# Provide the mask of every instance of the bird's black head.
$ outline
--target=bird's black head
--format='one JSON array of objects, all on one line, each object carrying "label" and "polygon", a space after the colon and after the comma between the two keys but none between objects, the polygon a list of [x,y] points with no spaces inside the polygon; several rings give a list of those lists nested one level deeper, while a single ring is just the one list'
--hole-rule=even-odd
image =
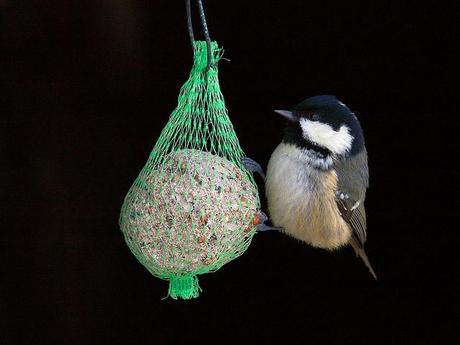
[{"label": "bird's black head", "polygon": [[294,144],[302,148],[313,150],[324,156],[352,156],[362,151],[364,147],[364,140],[362,130],[358,120],[351,110],[334,96],[330,95],[322,95],[308,98],[294,107],[293,111],[279,110],[275,111],[288,119],[283,140],[284,142]]}]

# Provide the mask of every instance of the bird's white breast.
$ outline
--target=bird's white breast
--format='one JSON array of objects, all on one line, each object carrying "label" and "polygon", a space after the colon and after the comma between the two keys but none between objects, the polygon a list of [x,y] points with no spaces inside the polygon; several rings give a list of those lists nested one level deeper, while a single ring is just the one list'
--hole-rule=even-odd
[{"label": "bird's white breast", "polygon": [[305,152],[290,144],[282,143],[274,150],[268,165],[266,179],[266,192],[270,216],[274,225],[283,227],[286,233],[313,246],[329,249],[335,249],[349,242],[351,234],[349,226],[344,222],[338,210],[335,199],[335,193],[337,189],[337,175],[334,169],[322,170],[316,169],[311,166],[311,158],[307,157]]}]

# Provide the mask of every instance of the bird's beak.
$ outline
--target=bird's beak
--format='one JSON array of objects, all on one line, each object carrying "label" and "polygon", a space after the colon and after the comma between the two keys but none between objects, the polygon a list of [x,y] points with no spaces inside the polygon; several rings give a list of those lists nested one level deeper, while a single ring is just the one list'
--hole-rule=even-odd
[{"label": "bird's beak", "polygon": [[290,121],[295,122],[296,120],[296,119],[292,112],[287,110],[273,110],[277,113],[281,115]]}]

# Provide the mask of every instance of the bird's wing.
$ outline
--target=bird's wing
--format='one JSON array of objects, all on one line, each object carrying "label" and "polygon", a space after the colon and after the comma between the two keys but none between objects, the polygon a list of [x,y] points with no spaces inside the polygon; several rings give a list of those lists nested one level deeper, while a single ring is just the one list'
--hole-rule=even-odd
[{"label": "bird's wing", "polygon": [[338,178],[338,188],[336,196],[336,202],[343,219],[349,224],[352,231],[352,236],[350,242],[357,256],[361,258],[375,279],[378,279],[364,250],[364,245],[366,241],[366,216],[364,206],[364,201],[369,179],[367,160],[367,154],[365,150],[355,156],[337,162],[336,166],[336,170]]},{"label": "bird's wing", "polygon": [[366,216],[364,206],[364,202],[369,179],[367,160],[367,155],[366,150],[350,158],[338,161],[336,165],[336,170],[338,178],[338,188],[336,196],[336,202],[343,219],[349,224],[352,230],[354,238],[362,248],[366,240]]}]

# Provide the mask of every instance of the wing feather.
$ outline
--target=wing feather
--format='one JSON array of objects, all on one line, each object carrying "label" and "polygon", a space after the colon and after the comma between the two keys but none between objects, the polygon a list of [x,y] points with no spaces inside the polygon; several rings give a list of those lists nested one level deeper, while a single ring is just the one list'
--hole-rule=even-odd
[{"label": "wing feather", "polygon": [[349,224],[352,231],[352,236],[350,243],[355,251],[356,255],[360,257],[368,268],[373,277],[378,279],[369,261],[364,249],[364,245],[367,237],[366,230],[367,227],[364,203],[369,178],[367,160],[367,152],[364,150],[356,156],[337,162],[336,166],[336,170],[338,178],[338,187],[336,200],[337,206],[344,220]]},{"label": "wing feather", "polygon": [[350,226],[354,235],[362,248],[366,240],[366,227],[367,227],[364,203],[366,192],[368,185],[368,176],[367,153],[364,149],[361,153],[350,158],[338,161],[336,165],[336,170],[338,178],[338,188],[336,201],[343,218]]},{"label": "wing feather", "polygon": [[367,234],[366,233],[366,221],[364,205],[362,201],[356,208],[352,210],[352,209],[356,202],[349,202],[350,199],[344,200],[337,198],[336,200],[338,207],[343,219],[349,224],[354,234],[362,247],[366,241]]}]

